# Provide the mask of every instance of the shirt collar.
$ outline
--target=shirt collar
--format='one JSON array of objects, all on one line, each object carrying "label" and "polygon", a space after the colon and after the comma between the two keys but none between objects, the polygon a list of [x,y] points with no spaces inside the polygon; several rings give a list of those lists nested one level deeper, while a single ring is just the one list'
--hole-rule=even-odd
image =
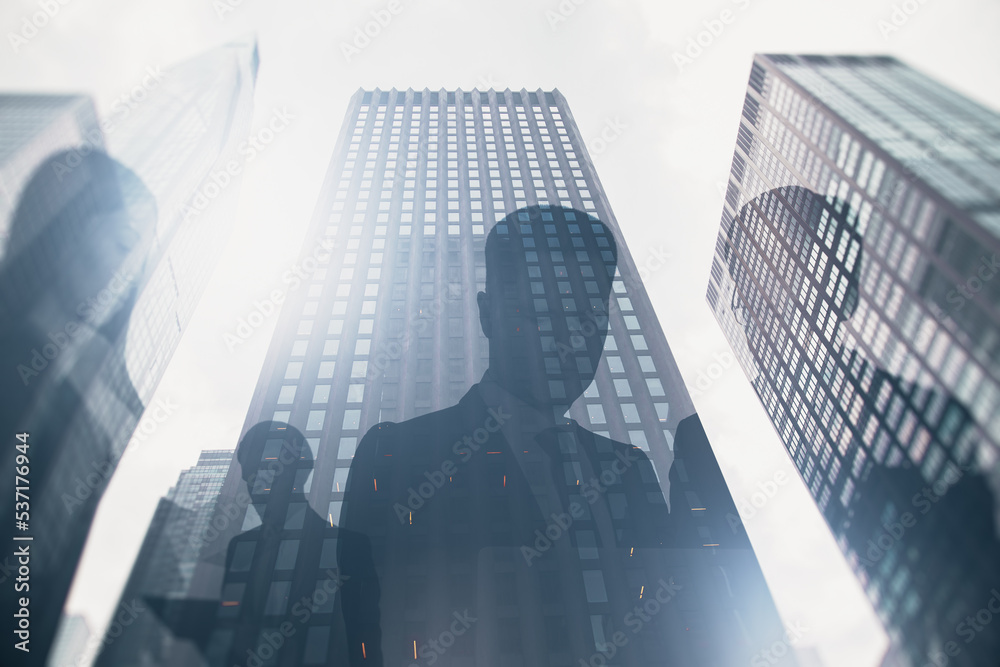
[{"label": "shirt collar", "polygon": [[527,403],[507,390],[498,383],[494,375],[487,368],[480,382],[476,385],[478,393],[487,406],[500,407],[513,417],[502,425],[501,430],[509,443],[522,442],[535,436],[545,430],[554,428],[569,430],[576,429],[577,423],[566,415],[556,415],[553,410],[540,409]]}]

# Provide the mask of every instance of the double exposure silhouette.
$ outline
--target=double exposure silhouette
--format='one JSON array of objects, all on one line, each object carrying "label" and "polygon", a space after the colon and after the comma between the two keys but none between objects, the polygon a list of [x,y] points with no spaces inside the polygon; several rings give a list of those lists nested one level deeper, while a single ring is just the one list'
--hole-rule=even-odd
[{"label": "double exposure silhouette", "polygon": [[[315,662],[313,645],[322,645],[325,653],[328,641],[333,638],[332,664],[361,664],[361,660],[378,661],[378,580],[374,573],[369,544],[364,536],[335,527],[331,518],[320,517],[299,494],[313,467],[313,454],[301,432],[283,422],[261,422],[250,429],[239,443],[237,458],[249,498],[266,496],[267,505],[249,505],[244,530],[225,544],[225,575],[217,598],[181,599],[150,598],[146,600],[176,639],[190,640],[211,665],[272,665],[286,667]],[[349,646],[358,646],[356,653],[348,654]],[[209,547],[203,554],[210,559],[213,552]]]},{"label": "double exposure silhouette", "polygon": [[[27,465],[16,467],[28,486],[30,505],[28,528],[16,529],[15,510],[26,510],[25,497],[15,498],[15,456],[7,455],[0,462],[3,496],[0,506],[6,517],[0,535],[5,545],[14,545],[13,536],[32,535],[30,599],[33,611],[30,646],[40,647],[30,655],[14,650],[10,641],[4,644],[5,665],[43,655],[51,644],[97,502],[110,474],[121,429],[134,427],[144,407],[127,373],[109,373],[108,368],[124,368],[124,341],[157,217],[155,201],[139,177],[105,154],[95,149],[83,157],[73,150],[52,155],[38,167],[20,195],[0,264],[0,431],[13,453],[16,434],[28,433]],[[3,595],[3,617],[11,619],[17,595]]]},{"label": "double exposure silhouette", "polygon": [[[698,564],[706,547],[681,495],[687,482],[711,478],[715,488],[698,488],[722,512],[735,510],[696,416],[677,427],[675,455],[687,459],[688,469],[671,472],[671,505],[687,513],[673,521],[653,466],[638,447],[595,434],[564,415],[595,378],[608,330],[610,297],[617,264],[616,242],[608,226],[578,210],[556,207],[529,207],[507,216],[490,231],[485,246],[486,286],[477,296],[481,327],[489,342],[489,368],[456,406],[396,424],[385,422],[372,427],[360,443],[351,468],[340,527],[368,536],[377,568],[382,656],[385,665],[487,665],[652,664],[739,664],[765,645],[758,642],[781,631],[761,577],[733,578],[727,600],[705,600]],[[726,546],[738,546],[757,567],[742,529]],[[748,566],[735,555],[726,565]],[[742,622],[731,610],[731,603],[743,610]]]},{"label": "double exposure silhouette", "polygon": [[[616,664],[748,664],[755,653],[781,640],[783,629],[697,414],[680,417],[659,457],[660,473],[642,448],[593,432],[567,416],[599,375],[610,328],[623,321],[611,298],[619,272],[616,240],[608,226],[580,211],[558,207],[531,207],[510,214],[490,231],[484,247],[485,288],[477,297],[479,320],[489,348],[488,370],[454,406],[399,423],[379,422],[354,447],[321,453],[337,440],[333,434],[308,439],[283,421],[262,422],[249,429],[237,449],[238,478],[231,469],[211,523],[216,537],[206,537],[190,592],[203,599],[148,600],[169,633],[162,664],[183,664],[186,649],[212,665],[281,666],[321,664],[454,666]],[[332,483],[329,511],[324,519],[306,504]],[[324,489],[309,486],[315,453],[339,463],[316,471]],[[649,403],[648,427],[662,430],[667,417]],[[336,425],[310,418],[306,433],[336,432]],[[312,403],[328,401],[342,386],[335,382]],[[789,654],[776,664],[795,665]],[[352,456],[349,472],[339,462]]]},{"label": "double exposure silhouette", "polygon": [[[806,188],[788,186],[765,192],[743,207],[729,235],[729,273],[733,280],[732,309],[744,331],[746,348],[753,362],[751,382],[773,415],[791,411],[791,391],[778,392],[787,365],[800,354],[781,331],[799,320],[805,325],[790,333],[808,353],[802,355],[801,384],[812,378],[815,400],[804,406],[818,423],[828,424],[834,415],[846,426],[841,436],[833,428],[810,434],[803,419],[796,419],[784,435],[800,471],[813,459],[804,473],[815,495],[820,495],[818,479],[827,478],[834,492],[817,498],[826,519],[862,576],[881,616],[895,632],[903,650],[913,656],[942,655],[947,642],[958,642],[962,651],[945,659],[961,665],[993,664],[1000,648],[1000,633],[987,629],[967,648],[960,631],[967,616],[977,613],[1000,583],[1000,549],[995,526],[995,498],[977,459],[983,440],[968,409],[940,385],[926,386],[880,367],[844,331],[859,305],[864,241],[856,226],[857,212],[836,197],[825,197]],[[839,403],[850,387],[858,393],[857,409]],[[791,255],[783,276],[776,270],[783,253]],[[823,294],[830,295],[833,306],[827,312]]]}]

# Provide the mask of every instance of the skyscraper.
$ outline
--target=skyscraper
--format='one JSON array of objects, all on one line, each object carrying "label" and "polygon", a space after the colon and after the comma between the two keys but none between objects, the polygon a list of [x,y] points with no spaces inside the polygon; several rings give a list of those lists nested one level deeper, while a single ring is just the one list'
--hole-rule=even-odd
[{"label": "skyscraper", "polygon": [[[279,295],[282,311],[217,510],[219,534],[210,536],[195,578],[190,609],[204,611],[205,625],[177,623],[177,632],[200,644],[213,664],[325,664],[333,655],[351,663],[402,664],[668,664],[671,660],[736,665],[771,647],[781,637],[781,624],[742,525],[726,522],[736,510],[564,97],[556,91],[359,91],[352,100],[299,261]],[[518,385],[554,410],[522,407],[506,388]],[[545,436],[526,425],[535,418],[562,431]],[[453,442],[447,435],[467,421],[470,431]],[[502,281],[508,264],[521,272]],[[339,612],[325,591],[339,595]]]},{"label": "skyscraper", "polygon": [[[66,108],[57,123],[40,111],[32,115],[12,113],[4,137],[34,136],[33,142],[21,142],[29,174],[20,182],[0,270],[0,352],[4,357],[0,384],[5,401],[0,410],[4,441],[15,446],[14,434],[28,433],[17,471],[29,470],[26,485],[30,505],[23,524],[7,524],[2,535],[9,546],[16,534],[30,552],[30,655],[5,644],[4,651],[35,664],[44,664],[98,501],[160,378],[207,280],[224,233],[229,228],[238,179],[230,178],[230,187],[220,188],[215,175],[237,158],[239,144],[248,134],[257,61],[255,43],[229,45],[166,73],[165,80],[125,114],[117,112],[96,131],[88,105],[59,95],[48,101],[8,96],[4,101],[16,112],[30,103],[36,109]],[[5,484],[14,484],[15,458],[7,457],[0,465]],[[76,132],[74,122],[81,126],[78,143],[67,148],[67,132]],[[15,498],[12,488],[1,506],[13,513]],[[63,149],[41,158],[38,152],[48,145]],[[104,134],[113,139],[108,155],[104,150]],[[3,604],[26,606],[7,596]]]},{"label": "skyscraper", "polygon": [[777,431],[894,642],[894,653],[914,663],[984,664],[1000,653],[1000,633],[975,618],[992,601],[1000,578],[1000,551],[997,540],[1000,426],[1000,283],[995,282],[1000,238],[1000,116],[891,58],[758,55],[752,65],[708,288],[708,301]]},{"label": "skyscraper", "polygon": [[[209,526],[233,454],[233,450],[207,450],[202,452],[196,465],[181,472],[176,483],[158,505],[129,578],[122,593],[120,606],[135,600],[146,606],[151,598],[180,598],[187,595],[200,551],[201,537]],[[171,650],[172,635],[160,627],[152,613],[141,614],[126,628],[104,637],[103,646],[95,665],[160,665],[164,655]],[[53,667],[64,667],[58,663]]]}]

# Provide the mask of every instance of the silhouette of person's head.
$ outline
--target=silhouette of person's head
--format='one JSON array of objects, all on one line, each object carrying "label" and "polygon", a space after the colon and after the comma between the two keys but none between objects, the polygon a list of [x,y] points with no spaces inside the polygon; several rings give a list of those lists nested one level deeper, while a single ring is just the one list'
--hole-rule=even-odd
[{"label": "silhouette of person's head", "polygon": [[[16,282],[18,295],[7,295],[24,308],[45,293],[51,293],[65,313],[75,315],[80,305],[94,298],[110,284],[118,271],[130,274],[140,271],[153,236],[157,214],[154,197],[136,174],[101,151],[93,150],[84,156],[77,151],[63,151],[48,158],[36,170],[23,191],[13,217],[2,273]],[[113,308],[107,306],[102,309],[106,316],[113,314]],[[121,299],[126,292],[121,288],[116,295]]]},{"label": "silhouette of person's head", "polygon": [[241,467],[241,477],[246,483],[250,493],[291,494],[297,470],[312,470],[314,463],[313,454],[303,434],[297,429],[283,422],[266,421],[257,424],[250,429],[240,442],[237,449],[237,459]]},{"label": "silhouette of person's head", "polygon": [[608,327],[608,302],[617,264],[617,247],[611,230],[598,220],[576,209],[554,206],[531,206],[512,213],[494,226],[485,241],[486,289],[478,294],[481,326],[489,342],[489,368],[499,384],[523,401],[537,407],[568,406],[585,391],[593,379],[603,350]]},{"label": "silhouette of person's head", "polygon": [[[854,223],[855,214],[843,200],[824,196],[803,187],[787,186],[766,191],[744,206],[732,227],[727,248],[729,271],[735,284],[732,300],[732,307],[751,341],[756,340],[753,331],[755,320],[766,321],[765,313],[756,311],[768,308],[770,300],[780,305],[783,299],[778,292],[805,307],[811,291],[794,282],[797,267],[806,282],[816,287],[814,298],[825,300],[838,323],[848,320],[858,305],[862,241]],[[762,299],[755,296],[770,284],[769,274],[774,277],[773,293]],[[781,262],[782,249],[789,258],[786,265]],[[748,309],[755,310],[756,317]]]}]

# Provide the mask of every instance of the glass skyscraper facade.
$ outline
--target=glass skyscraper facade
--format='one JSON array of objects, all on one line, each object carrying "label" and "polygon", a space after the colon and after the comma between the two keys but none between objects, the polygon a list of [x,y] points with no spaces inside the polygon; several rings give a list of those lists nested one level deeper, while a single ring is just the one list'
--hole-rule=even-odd
[{"label": "glass skyscraper facade", "polygon": [[889,57],[758,55],[752,65],[706,298],[788,452],[891,636],[894,659],[914,664],[986,664],[1000,653],[1000,632],[982,621],[1000,602],[1000,552],[997,541],[1000,427],[1000,281],[995,280],[1000,237],[1000,116]]},{"label": "glass skyscraper facade", "polygon": [[[200,552],[201,538],[209,526],[219,494],[233,455],[233,450],[207,450],[202,452],[196,465],[181,472],[176,483],[158,505],[120,600],[119,609],[137,601],[144,608],[151,598],[171,599],[187,596]],[[162,664],[162,656],[172,650],[172,634],[164,631],[152,612],[137,616],[127,628],[112,628],[112,632],[106,633],[96,665],[130,665],[141,666]],[[50,667],[66,667],[77,664],[75,655],[62,663],[50,659]]]},{"label": "glass skyscraper facade", "polygon": [[[210,664],[282,664],[450,664],[744,664],[782,638],[782,626],[742,525],[730,523],[735,507],[570,111],[557,91],[370,91],[353,96],[245,423],[244,435],[226,480],[187,605],[164,616],[201,614],[199,627],[175,621],[175,632],[201,646]],[[483,397],[497,353],[497,327],[483,322],[490,244],[515,244],[525,280],[487,289],[522,301],[531,312],[528,330],[545,351],[570,340],[572,368],[561,366],[558,353],[536,369],[541,393],[570,407],[547,416],[563,429],[543,455],[529,448],[527,418],[504,419],[507,403]],[[466,459],[447,434],[470,419],[473,448]],[[433,441],[402,435],[432,423]],[[572,527],[547,525],[541,515],[567,517]],[[779,664],[796,664],[785,643]],[[444,440],[451,458],[436,458]]]},{"label": "glass skyscraper facade", "polygon": [[[150,79],[144,99],[96,124],[91,105],[75,97],[5,96],[4,134],[17,147],[25,169],[10,218],[0,272],[0,350],[4,357],[0,382],[4,403],[0,408],[3,439],[13,447],[15,433],[28,433],[30,522],[4,528],[5,544],[14,544],[12,536],[31,537],[31,655],[4,647],[31,664],[43,664],[54,635],[98,502],[150,399],[207,280],[232,219],[239,178],[220,189],[215,175],[239,156],[238,148],[249,132],[257,63],[255,43],[227,45],[168,71],[158,86]],[[5,485],[15,480],[15,459],[10,456],[0,464]],[[12,490],[0,506],[13,513],[15,498]],[[55,154],[41,155],[45,147],[56,148]]]}]

